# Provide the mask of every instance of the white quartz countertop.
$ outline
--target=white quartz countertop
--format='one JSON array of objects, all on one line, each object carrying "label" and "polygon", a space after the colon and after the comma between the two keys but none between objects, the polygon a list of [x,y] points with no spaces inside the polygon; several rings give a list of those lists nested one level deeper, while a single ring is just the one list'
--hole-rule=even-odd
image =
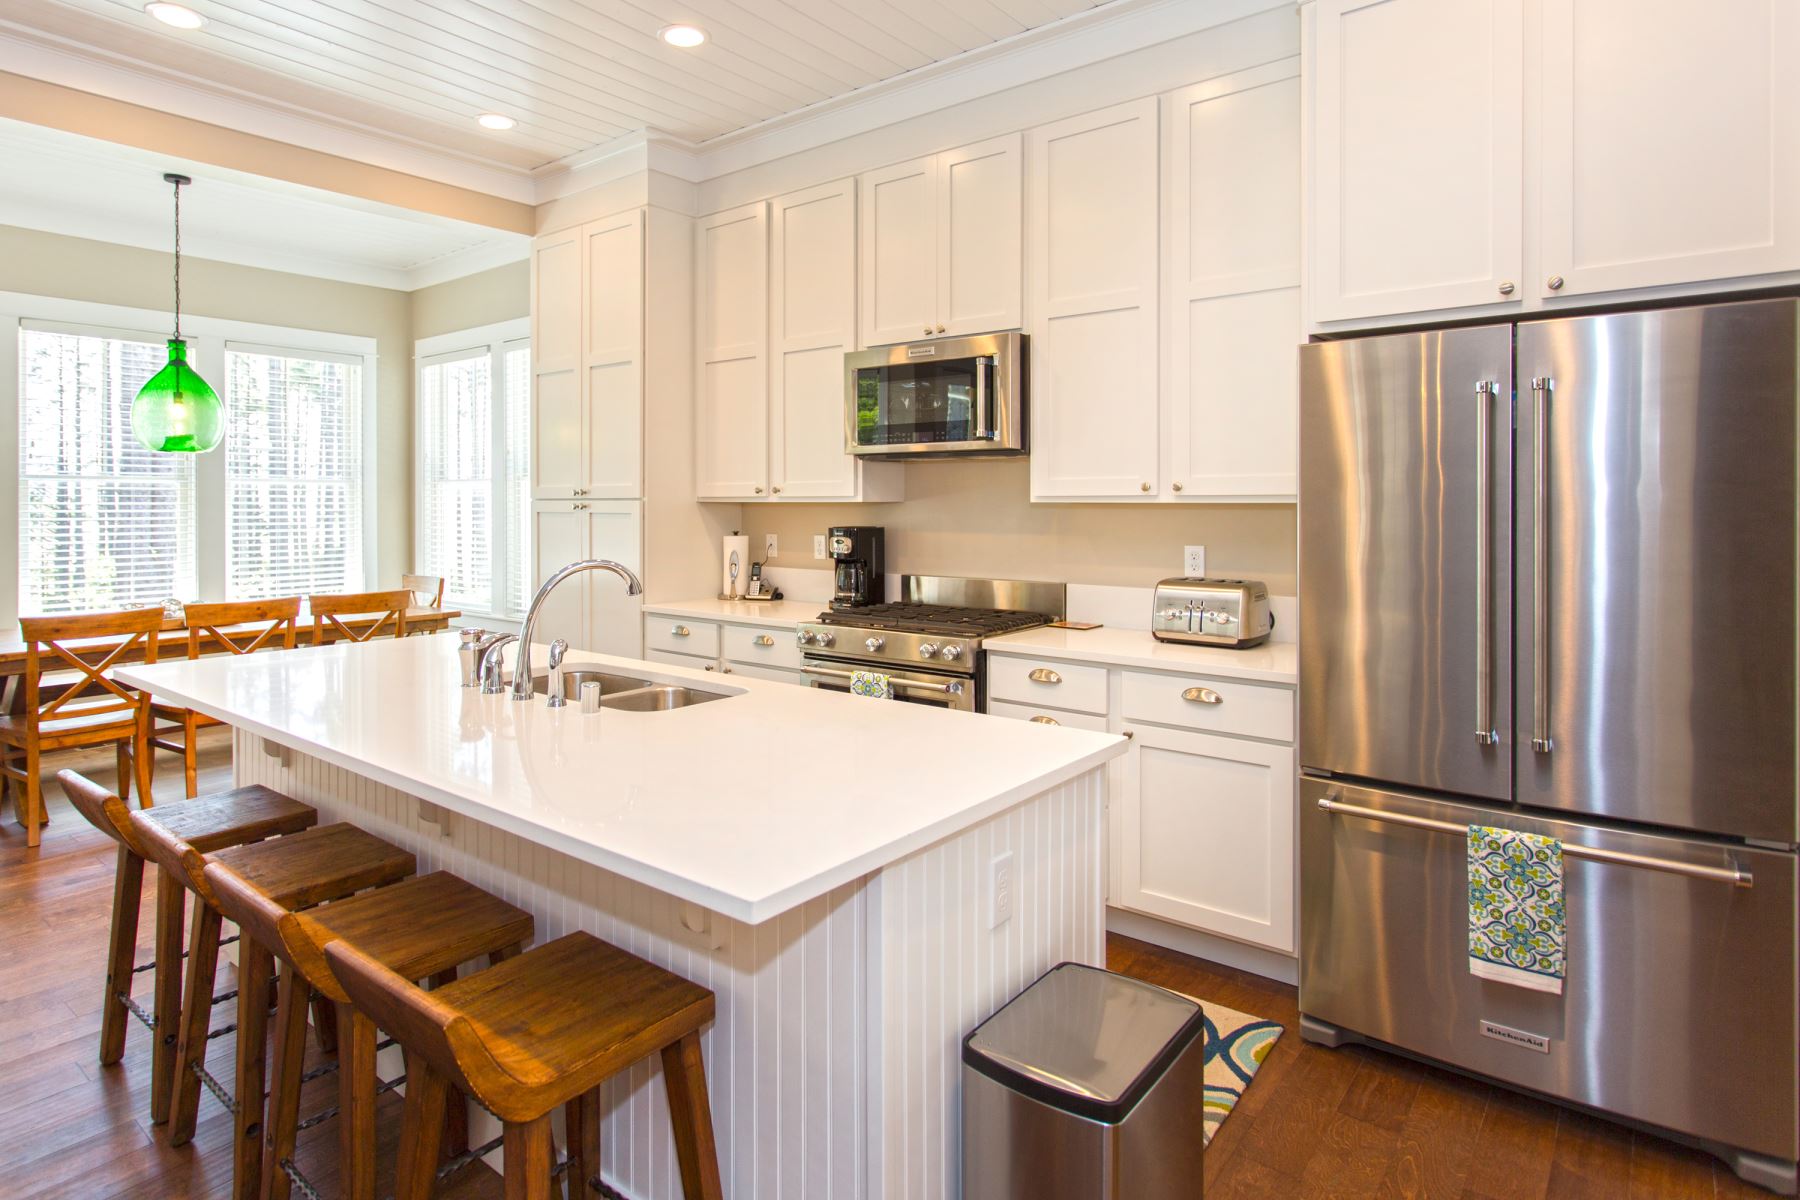
[{"label": "white quartz countertop", "polygon": [[1032,656],[1277,683],[1298,684],[1298,644],[1270,642],[1244,650],[1156,641],[1148,631],[1104,627],[1086,631],[1043,627],[984,639],[984,649],[997,654]]},{"label": "white quartz countertop", "polygon": [[571,651],[567,664],[592,663],[618,673],[730,693],[726,699],[663,712],[582,714],[574,704],[558,709],[461,688],[455,636],[441,635],[120,667],[119,679],[283,745],[733,918],[757,924],[987,818],[1123,753],[1123,738],[732,676],[730,685],[710,673]]},{"label": "white quartz countertop", "polygon": [[815,620],[827,606],[825,602],[794,600],[760,601],[731,601],[712,598],[667,602],[652,602],[642,605],[642,611],[646,614],[719,621],[733,624],[765,626],[792,629],[801,622]]}]

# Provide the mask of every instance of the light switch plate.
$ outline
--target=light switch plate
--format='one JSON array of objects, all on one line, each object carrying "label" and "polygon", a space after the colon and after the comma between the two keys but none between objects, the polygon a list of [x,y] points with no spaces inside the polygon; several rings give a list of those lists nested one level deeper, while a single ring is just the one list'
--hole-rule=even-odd
[{"label": "light switch plate", "polygon": [[1189,545],[1184,548],[1184,555],[1183,576],[1190,578],[1199,578],[1205,576],[1205,547],[1201,545]]},{"label": "light switch plate", "polygon": [[824,534],[814,535],[813,542],[813,558],[821,561],[827,557],[826,548],[826,538]]},{"label": "light switch plate", "polygon": [[992,859],[991,867],[990,890],[990,929],[996,929],[1011,918],[1013,906],[1013,853],[1009,851]]}]

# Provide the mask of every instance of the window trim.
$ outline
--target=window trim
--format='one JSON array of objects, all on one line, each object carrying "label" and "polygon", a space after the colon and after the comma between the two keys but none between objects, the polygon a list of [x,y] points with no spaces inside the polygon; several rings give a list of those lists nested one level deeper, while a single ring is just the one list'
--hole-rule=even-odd
[{"label": "window trim", "polygon": [[[420,502],[420,485],[425,476],[425,446],[419,435],[425,393],[422,377],[424,368],[440,363],[488,357],[490,385],[496,390],[496,402],[491,405],[490,457],[494,475],[490,481],[490,512],[495,514],[495,532],[489,548],[491,563],[498,565],[510,560],[512,529],[503,516],[508,511],[503,464],[507,463],[504,412],[506,400],[505,355],[521,341],[530,344],[531,318],[525,317],[418,339],[414,345],[413,386],[413,569],[423,570],[419,557],[425,544],[423,511]],[[483,606],[464,606],[464,615],[474,620],[517,621],[524,615],[509,611],[510,590],[501,570],[491,572],[489,602]],[[529,552],[525,563],[529,572]]]},{"label": "window trim", "polygon": [[[168,311],[0,291],[0,528],[16,536],[19,518],[20,330],[26,328],[165,342],[172,318]],[[377,341],[374,337],[295,328],[183,313],[182,322],[190,360],[203,377],[223,388],[226,343],[360,361],[362,400],[363,569],[366,581],[377,578],[378,480]],[[194,484],[196,578],[201,597],[224,598],[226,577],[225,455],[216,452],[196,456]],[[17,629],[20,561],[16,552],[0,556],[0,631]],[[216,514],[217,529],[207,528],[207,514]]]}]

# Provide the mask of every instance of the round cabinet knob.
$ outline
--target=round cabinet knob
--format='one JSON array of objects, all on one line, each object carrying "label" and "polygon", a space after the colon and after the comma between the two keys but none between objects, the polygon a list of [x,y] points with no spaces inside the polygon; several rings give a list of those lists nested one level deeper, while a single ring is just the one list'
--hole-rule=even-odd
[{"label": "round cabinet knob", "polygon": [[940,334],[944,333],[946,331],[946,327],[942,324],[936,325],[936,332]]},{"label": "round cabinet knob", "polygon": [[828,648],[834,645],[835,639],[835,634],[821,630],[817,635],[817,644],[822,647]]},{"label": "round cabinet knob", "polygon": [[771,490],[773,494],[780,494],[782,490],[780,486],[774,486]]},{"label": "round cabinet knob", "polygon": [[1499,293],[1504,296],[1509,296],[1513,294],[1515,290],[1515,284],[1511,281],[1503,281],[1498,286]]},{"label": "round cabinet knob", "polygon": [[1551,291],[1560,290],[1564,285],[1564,278],[1559,275],[1553,275],[1547,281],[1547,286]]},{"label": "round cabinet knob", "polygon": [[927,335],[930,335],[932,332],[932,328],[929,324],[923,328],[923,332]]},{"label": "round cabinet knob", "polygon": [[1172,490],[1178,493],[1183,491],[1184,485],[1178,481],[1172,484]]},{"label": "round cabinet knob", "polygon": [[918,656],[922,659],[931,659],[936,655],[938,648],[935,644],[928,642],[919,644],[918,651]]},{"label": "round cabinet knob", "polygon": [[953,661],[961,657],[964,648],[959,644],[947,644],[942,647],[939,655],[942,660]]},{"label": "round cabinet knob", "polygon": [[763,494],[764,489],[760,486],[754,487],[754,494],[759,495]]},{"label": "round cabinet knob", "polygon": [[803,646],[813,644],[815,636],[811,631],[802,629],[798,631],[796,636],[798,644]]},{"label": "round cabinet knob", "polygon": [[1141,483],[1140,488],[1141,492],[1147,493],[1152,490],[1152,484],[1148,481]]},{"label": "round cabinet knob", "polygon": [[871,636],[865,641],[865,645],[868,651],[873,652],[879,651],[885,644],[885,638],[878,636]]}]

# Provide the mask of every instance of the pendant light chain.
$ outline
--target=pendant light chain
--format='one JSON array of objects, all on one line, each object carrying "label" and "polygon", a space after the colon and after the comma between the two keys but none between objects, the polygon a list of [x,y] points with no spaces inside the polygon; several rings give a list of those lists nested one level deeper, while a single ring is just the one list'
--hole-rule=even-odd
[{"label": "pendant light chain", "polygon": [[174,193],[174,338],[181,341],[180,319],[181,301],[180,283],[181,279],[180,207],[181,199],[181,181],[177,179],[173,181]]}]

